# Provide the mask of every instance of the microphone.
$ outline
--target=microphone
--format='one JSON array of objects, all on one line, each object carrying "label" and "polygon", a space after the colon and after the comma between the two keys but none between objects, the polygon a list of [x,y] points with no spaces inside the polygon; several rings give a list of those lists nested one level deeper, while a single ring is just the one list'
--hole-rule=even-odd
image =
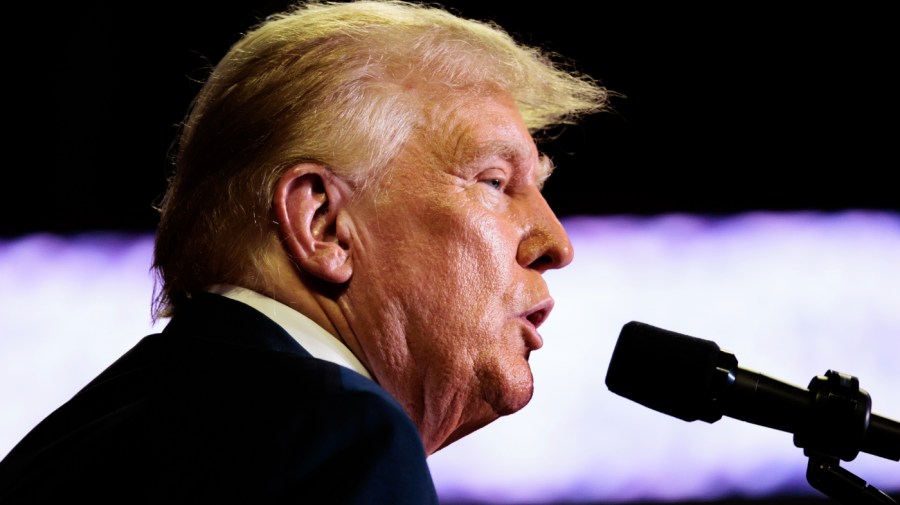
[{"label": "microphone", "polygon": [[805,389],[738,366],[737,358],[731,353],[721,350],[715,342],[685,335],[632,320],[623,326],[614,350],[605,381],[610,391],[659,412],[691,422],[697,420],[713,423],[725,416],[794,434],[794,445],[851,462],[860,451],[900,462],[900,423],[871,413],[871,400],[867,392],[860,389],[856,378],[830,370],[823,376],[815,377]]}]

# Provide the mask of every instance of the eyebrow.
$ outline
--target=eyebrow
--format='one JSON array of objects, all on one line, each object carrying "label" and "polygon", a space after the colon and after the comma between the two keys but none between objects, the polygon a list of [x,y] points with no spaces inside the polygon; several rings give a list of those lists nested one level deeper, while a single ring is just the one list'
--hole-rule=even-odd
[{"label": "eyebrow", "polygon": [[536,178],[536,183],[539,190],[542,189],[545,182],[551,175],[555,168],[553,161],[546,154],[539,152],[538,154],[539,158],[538,162]]},{"label": "eyebrow", "polygon": [[[505,160],[515,166],[521,166],[523,162],[522,160],[527,157],[523,150],[514,144],[503,141],[494,141],[490,142],[485,142],[479,145],[475,155],[470,157],[470,159],[483,159],[493,156],[497,156]],[[534,180],[539,190],[541,189],[554,170],[555,166],[551,159],[544,153],[538,151],[537,162],[535,168]]]}]

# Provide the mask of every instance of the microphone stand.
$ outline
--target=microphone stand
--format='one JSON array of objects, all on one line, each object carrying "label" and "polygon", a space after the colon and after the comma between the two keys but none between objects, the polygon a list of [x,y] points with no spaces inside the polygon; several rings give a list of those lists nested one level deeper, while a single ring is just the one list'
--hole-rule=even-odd
[{"label": "microphone stand", "polygon": [[809,451],[804,451],[809,458],[806,477],[811,486],[842,504],[849,505],[895,505],[898,503],[886,494],[840,466],[838,458]]},{"label": "microphone stand", "polygon": [[844,505],[897,505],[896,501],[880,490],[868,484],[862,479],[840,466],[840,460],[851,461],[858,455],[871,420],[871,400],[867,392],[859,388],[859,383],[856,377],[829,370],[824,375],[813,378],[808,389],[814,396],[812,407],[795,432],[794,445],[801,448],[809,459],[806,476],[811,486]]}]

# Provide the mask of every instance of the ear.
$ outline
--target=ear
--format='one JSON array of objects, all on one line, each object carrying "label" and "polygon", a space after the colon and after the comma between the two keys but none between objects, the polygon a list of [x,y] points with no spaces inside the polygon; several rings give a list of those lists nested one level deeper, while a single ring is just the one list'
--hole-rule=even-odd
[{"label": "ear", "polygon": [[314,276],[329,282],[339,284],[347,282],[352,274],[349,244],[341,239],[349,237],[348,230],[342,229],[346,223],[343,215],[345,202],[349,201],[350,191],[349,186],[322,165],[311,163],[302,163],[293,167],[282,175],[276,186],[273,204],[284,247],[298,267]]}]

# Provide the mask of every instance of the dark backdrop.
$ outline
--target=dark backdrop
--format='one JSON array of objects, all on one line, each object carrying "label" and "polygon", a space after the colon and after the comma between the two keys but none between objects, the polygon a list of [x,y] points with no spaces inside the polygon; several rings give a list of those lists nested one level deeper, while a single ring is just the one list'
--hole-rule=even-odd
[{"label": "dark backdrop", "polygon": [[[497,21],[523,41],[561,53],[624,97],[613,100],[615,110],[566,129],[557,142],[544,147],[559,166],[544,192],[560,216],[685,212],[723,215],[755,210],[777,211],[865,209],[900,210],[893,174],[898,166],[897,30],[890,24],[894,17],[885,9],[845,4],[729,2],[712,5],[554,1],[538,9],[520,2],[452,1],[445,5],[466,16]],[[2,234],[7,237],[38,231],[73,233],[91,230],[152,231],[158,221],[152,206],[163,193],[168,166],[166,156],[178,123],[205,73],[204,67],[218,60],[240,32],[265,15],[288,5],[288,1],[160,1],[148,2],[40,3],[7,11],[5,70],[7,167],[4,188]]]}]

